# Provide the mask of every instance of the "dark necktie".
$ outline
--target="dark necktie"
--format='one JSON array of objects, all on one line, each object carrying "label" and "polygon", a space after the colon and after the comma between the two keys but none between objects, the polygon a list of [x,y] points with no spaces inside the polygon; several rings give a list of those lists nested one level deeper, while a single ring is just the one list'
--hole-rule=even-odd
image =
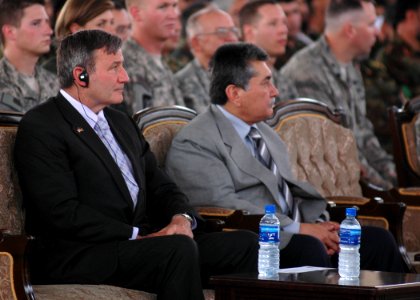
[{"label": "dark necktie", "polygon": [[133,176],[132,167],[131,163],[127,156],[122,150],[113,135],[111,131],[107,122],[100,117],[94,127],[95,132],[96,132],[114,159],[116,163],[120,169],[129,191],[135,207],[137,203],[137,199],[139,188],[137,183]]},{"label": "dark necktie", "polygon": [[271,156],[266,144],[263,139],[261,135],[255,127],[251,127],[250,131],[248,135],[253,143],[256,151],[257,159],[275,175],[278,181],[279,189],[282,195],[288,209],[288,213],[293,220],[299,222],[300,220],[300,214],[297,206],[293,199],[289,188],[286,182],[280,174],[274,161]]}]

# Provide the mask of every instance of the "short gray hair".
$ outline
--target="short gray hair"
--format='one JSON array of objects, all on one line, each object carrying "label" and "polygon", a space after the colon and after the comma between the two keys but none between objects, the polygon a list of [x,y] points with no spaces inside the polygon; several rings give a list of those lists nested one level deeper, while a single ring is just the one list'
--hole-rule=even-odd
[{"label": "short gray hair", "polygon": [[363,3],[374,3],[374,0],[330,0],[329,4],[326,11],[325,22],[327,31],[335,31],[339,29],[344,23],[350,20],[354,20],[357,13],[363,13]]},{"label": "short gray hair", "polygon": [[122,45],[122,40],[116,36],[105,32],[101,30],[83,30],[70,35],[63,39],[60,44],[57,53],[57,68],[58,76],[61,88],[68,88],[74,83],[73,72],[74,68],[79,67],[85,68],[87,72],[94,71],[95,69],[95,50],[104,49],[107,54],[116,54]]},{"label": "short gray hair", "polygon": [[186,24],[186,28],[187,38],[190,39],[199,33],[201,33],[201,28],[198,21],[201,16],[212,13],[216,13],[227,14],[227,13],[216,6],[212,5],[211,5],[199,10],[193,14],[189,17]]}]

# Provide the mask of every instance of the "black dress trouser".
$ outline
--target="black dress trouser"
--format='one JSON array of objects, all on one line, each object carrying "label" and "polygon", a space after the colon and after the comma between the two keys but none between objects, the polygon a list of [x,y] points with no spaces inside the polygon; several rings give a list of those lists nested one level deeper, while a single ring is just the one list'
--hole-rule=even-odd
[{"label": "black dress trouser", "polygon": [[[402,258],[394,238],[390,232],[382,228],[370,226],[363,226],[362,230],[360,252],[360,261],[361,269],[381,271],[400,272],[402,273],[408,270]],[[281,268],[304,266],[337,267],[338,263],[338,255],[336,254],[330,257],[325,251],[325,247],[321,241],[311,236],[305,235],[297,234],[292,237],[290,243],[280,252],[280,260]]]},{"label": "black dress trouser", "polygon": [[197,233],[194,239],[181,235],[177,235],[149,238],[138,240],[121,242],[119,246],[119,258],[117,270],[107,282],[109,284],[156,293],[159,299],[166,299],[195,300],[204,299],[202,289],[202,282],[206,283],[210,275],[228,273],[257,272],[258,235],[248,231],[236,231],[232,232]]}]

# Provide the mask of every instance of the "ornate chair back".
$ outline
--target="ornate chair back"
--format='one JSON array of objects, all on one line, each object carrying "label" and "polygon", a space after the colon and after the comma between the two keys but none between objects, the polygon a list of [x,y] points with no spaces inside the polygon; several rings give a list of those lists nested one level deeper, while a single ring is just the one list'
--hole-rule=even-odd
[{"label": "ornate chair back", "polygon": [[22,116],[20,113],[6,112],[0,111],[0,229],[5,229],[8,234],[20,235],[24,233],[24,217],[22,207],[22,198],[16,172],[13,163],[13,148],[19,122]]},{"label": "ornate chair back", "polygon": [[399,187],[420,187],[420,96],[409,101],[401,108],[393,107],[389,109],[389,116],[392,136],[393,140],[394,160],[396,165],[398,182]]},{"label": "ornate chair back", "polygon": [[164,168],[167,153],[171,145],[172,140],[178,132],[194,118],[197,114],[194,110],[180,106],[164,106],[162,107],[153,107],[144,109],[136,113],[133,117],[143,135],[150,145],[151,150],[154,154],[160,167]]},{"label": "ornate chair back", "polygon": [[325,197],[348,195],[362,197],[362,191],[359,183],[360,175],[360,166],[356,143],[351,131],[340,124],[341,114],[332,111],[323,103],[309,99],[302,99],[282,102],[275,106],[273,118],[266,122],[276,131],[287,146],[293,173],[299,180],[309,182],[316,188],[319,193]]}]

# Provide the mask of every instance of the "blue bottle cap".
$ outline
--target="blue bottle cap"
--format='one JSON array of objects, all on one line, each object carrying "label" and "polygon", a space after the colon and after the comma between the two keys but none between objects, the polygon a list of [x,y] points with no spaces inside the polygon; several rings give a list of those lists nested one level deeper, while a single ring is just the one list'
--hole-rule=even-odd
[{"label": "blue bottle cap", "polygon": [[276,210],[275,205],[271,204],[270,205],[266,205],[265,208],[265,213],[268,214],[274,214]]},{"label": "blue bottle cap", "polygon": [[346,216],[350,216],[355,217],[357,215],[357,211],[356,208],[352,207],[350,208],[346,208]]}]

